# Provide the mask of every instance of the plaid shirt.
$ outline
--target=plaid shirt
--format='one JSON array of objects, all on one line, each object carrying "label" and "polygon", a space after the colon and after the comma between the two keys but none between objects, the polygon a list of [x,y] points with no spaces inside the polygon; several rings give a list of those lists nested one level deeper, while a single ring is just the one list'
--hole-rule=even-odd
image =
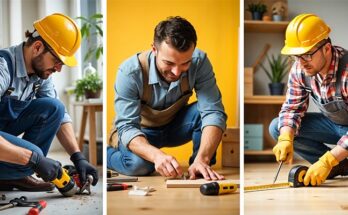
[{"label": "plaid shirt", "polygon": [[[283,104],[279,116],[279,122],[278,127],[279,129],[284,126],[288,126],[294,128],[297,135],[301,122],[301,120],[308,108],[310,93],[305,90],[305,73],[301,70],[299,62],[296,61],[293,65],[290,71],[288,84],[288,88],[286,96],[286,100]],[[328,72],[324,79],[318,74],[311,78],[311,86],[315,99],[322,104],[324,104],[334,100],[336,88],[336,72],[338,69],[339,58],[342,56],[344,49],[336,46],[333,49],[333,55],[330,67]],[[348,104],[348,71],[344,70],[342,73],[341,82],[341,88],[342,98],[345,103]],[[338,143],[340,145],[346,149],[348,149],[348,133],[342,136]]]}]

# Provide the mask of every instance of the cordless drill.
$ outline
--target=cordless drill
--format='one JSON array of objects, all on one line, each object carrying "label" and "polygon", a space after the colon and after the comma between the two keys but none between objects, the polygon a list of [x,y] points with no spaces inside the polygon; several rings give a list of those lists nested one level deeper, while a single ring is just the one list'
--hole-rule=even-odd
[{"label": "cordless drill", "polygon": [[68,172],[69,171],[64,168],[62,168],[62,172],[61,177],[58,177],[52,181],[53,185],[54,183],[55,185],[59,191],[63,196],[70,197],[74,195],[78,192],[78,187],[77,187],[73,177],[69,176]]}]

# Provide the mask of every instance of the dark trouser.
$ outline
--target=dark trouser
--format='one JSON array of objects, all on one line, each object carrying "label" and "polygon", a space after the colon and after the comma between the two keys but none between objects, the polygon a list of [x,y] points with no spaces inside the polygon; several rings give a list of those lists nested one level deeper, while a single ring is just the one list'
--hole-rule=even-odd
[{"label": "dark trouser", "polygon": [[[1,126],[5,124],[0,131],[1,136],[12,144],[22,147],[46,156],[52,141],[60,126],[65,113],[64,105],[59,100],[51,98],[40,98],[32,101],[19,116],[16,120],[9,122],[0,122]],[[19,179],[33,174],[33,171],[29,168],[25,166],[4,162],[0,162],[0,179]],[[16,137],[24,132],[23,138]]]}]

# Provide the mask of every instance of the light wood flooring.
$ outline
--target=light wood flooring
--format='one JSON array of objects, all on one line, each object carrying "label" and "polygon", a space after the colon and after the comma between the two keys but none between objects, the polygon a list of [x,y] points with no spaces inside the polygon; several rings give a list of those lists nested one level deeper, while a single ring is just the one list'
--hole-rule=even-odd
[{"label": "light wood flooring", "polygon": [[[139,187],[152,186],[157,190],[150,193],[150,196],[129,196],[127,191],[111,191],[107,192],[107,214],[128,215],[132,214],[141,215],[212,215],[210,214],[226,215],[239,214],[239,210],[240,198],[239,191],[235,193],[217,196],[205,196],[200,193],[199,188],[166,188],[165,181],[162,176],[157,176],[139,177],[139,182],[129,182],[126,184],[131,184]],[[239,181],[239,168],[225,168],[217,171],[222,174],[228,179],[233,179]]]},{"label": "light wood flooring", "polygon": [[[244,209],[245,215],[265,214],[269,215],[278,214],[285,215],[289,214],[293,215],[324,214],[348,214],[348,177],[341,177],[332,180],[328,180],[319,187],[310,187],[292,188],[244,193]],[[278,167],[278,163],[262,163],[252,164],[245,164],[244,180],[245,186],[252,185],[270,184],[272,183]],[[298,164],[309,166],[309,163],[305,162],[297,162],[291,166],[284,164],[279,174],[277,182],[286,182],[288,181],[287,177],[291,167]]]}]

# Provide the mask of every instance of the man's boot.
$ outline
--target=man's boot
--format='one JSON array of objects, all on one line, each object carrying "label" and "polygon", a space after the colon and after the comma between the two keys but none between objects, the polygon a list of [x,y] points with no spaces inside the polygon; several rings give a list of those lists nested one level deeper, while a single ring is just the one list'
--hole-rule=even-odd
[{"label": "man's boot", "polygon": [[27,176],[21,179],[20,179],[0,180],[0,191],[11,191],[15,188],[22,191],[40,192],[47,191],[52,191],[55,187],[52,183],[39,180],[31,176]]},{"label": "man's boot", "polygon": [[332,179],[339,175],[344,176],[348,175],[348,159],[345,159],[341,161],[337,166],[333,167],[333,168],[327,178],[328,179]]}]

